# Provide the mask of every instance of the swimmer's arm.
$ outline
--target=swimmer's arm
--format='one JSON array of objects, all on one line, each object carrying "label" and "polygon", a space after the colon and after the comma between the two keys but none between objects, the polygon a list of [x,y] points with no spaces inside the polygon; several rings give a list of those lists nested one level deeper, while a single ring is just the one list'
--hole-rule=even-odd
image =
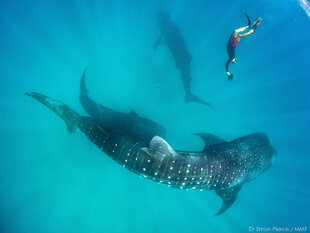
[{"label": "swimmer's arm", "polygon": [[238,34],[239,33],[244,31],[250,27],[248,26],[246,26],[235,30],[234,33]]}]

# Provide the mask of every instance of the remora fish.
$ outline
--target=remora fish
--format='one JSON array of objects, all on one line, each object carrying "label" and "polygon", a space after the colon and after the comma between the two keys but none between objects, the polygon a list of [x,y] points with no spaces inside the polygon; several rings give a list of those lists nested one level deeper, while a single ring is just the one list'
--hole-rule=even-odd
[{"label": "remora fish", "polygon": [[78,128],[99,148],[114,160],[126,168],[135,173],[159,183],[162,183],[175,188],[186,190],[214,190],[218,196],[222,198],[223,202],[222,206],[217,215],[221,214],[225,211],[234,203],[241,188],[244,183],[251,181],[268,169],[274,162],[276,152],[267,136],[261,133],[257,133],[239,138],[230,142],[227,142],[215,136],[208,134],[197,134],[205,141],[205,148],[200,152],[175,151],[169,144],[160,137],[156,136],[152,139],[148,147],[144,147],[140,142],[125,136],[118,134],[112,133],[102,127],[99,122],[91,118],[81,116],[68,106],[56,100],[38,93],[27,93],[25,94],[34,98],[52,110],[66,122],[68,131],[72,133]]}]

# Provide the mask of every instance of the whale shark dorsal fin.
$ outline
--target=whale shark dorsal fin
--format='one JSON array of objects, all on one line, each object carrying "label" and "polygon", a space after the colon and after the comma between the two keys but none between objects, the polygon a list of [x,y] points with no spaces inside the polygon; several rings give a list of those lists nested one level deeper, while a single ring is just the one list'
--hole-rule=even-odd
[{"label": "whale shark dorsal fin", "polygon": [[158,136],[154,136],[150,143],[149,147],[147,149],[146,147],[142,148],[146,153],[155,158],[159,160],[161,160],[165,158],[167,156],[176,156],[177,153],[173,150],[173,149],[165,140]]},{"label": "whale shark dorsal fin", "polygon": [[131,108],[130,114],[134,116],[138,116],[138,114],[132,109]]},{"label": "whale shark dorsal fin", "polygon": [[218,211],[216,215],[219,215],[225,212],[235,201],[240,190],[242,186],[243,185],[238,185],[231,188],[226,189],[222,189],[216,190],[216,194],[220,197],[221,197],[222,201],[223,201],[221,209]]},{"label": "whale shark dorsal fin", "polygon": [[207,147],[218,144],[226,142],[226,141],[214,135],[206,133],[195,133],[192,135],[196,135],[202,138],[205,144],[204,150],[206,150]]}]

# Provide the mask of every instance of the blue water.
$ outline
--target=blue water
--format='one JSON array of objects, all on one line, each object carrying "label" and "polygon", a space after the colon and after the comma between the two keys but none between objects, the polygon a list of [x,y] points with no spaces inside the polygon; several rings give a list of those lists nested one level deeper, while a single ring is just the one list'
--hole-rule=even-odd
[{"label": "blue water", "polygon": [[[153,232],[157,233],[224,232],[248,232],[249,227],[309,227],[310,221],[310,168],[309,146],[310,140],[310,64],[309,59],[310,19],[297,2],[292,0],[258,0],[254,1],[236,0],[211,1],[161,0],[85,0],[75,1],[1,0],[0,5],[0,105],[1,109],[0,116],[0,232],[8,233],[83,232]],[[234,205],[224,215],[213,217],[221,205],[221,199],[212,192],[204,192],[176,190],[139,177],[120,166],[99,150],[81,133],[70,135],[61,119],[45,107],[23,94],[29,91],[36,91],[58,99],[71,106],[81,114],[85,114],[79,102],[79,82],[82,72],[88,65],[87,84],[91,97],[105,106],[125,112],[135,109],[139,115],[150,118],[166,127],[168,143],[178,150],[200,150],[203,146],[202,141],[191,134],[197,132],[208,132],[229,140],[255,132],[264,132],[270,136],[277,151],[277,158],[273,166],[255,180],[244,185]],[[184,103],[184,92],[179,72],[168,49],[163,46],[154,51],[151,46],[159,34],[155,15],[158,10],[166,10],[180,29],[192,54],[192,86],[193,92],[213,104],[214,108]],[[263,21],[256,33],[242,40],[236,51],[239,62],[229,67],[236,77],[228,83],[225,71],[225,63],[227,59],[226,44],[233,30],[246,25],[245,11],[253,20],[262,16]]]}]

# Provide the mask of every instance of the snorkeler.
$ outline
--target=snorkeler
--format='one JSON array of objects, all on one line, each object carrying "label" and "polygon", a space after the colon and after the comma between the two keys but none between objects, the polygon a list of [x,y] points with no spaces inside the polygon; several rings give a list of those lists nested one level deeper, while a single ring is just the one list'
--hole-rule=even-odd
[{"label": "snorkeler", "polygon": [[242,38],[246,37],[251,34],[253,34],[263,19],[259,18],[254,22],[252,29],[248,32],[241,34],[240,33],[251,27],[251,21],[248,15],[246,14],[245,14],[247,18],[248,22],[248,25],[246,26],[235,30],[233,34],[231,36],[227,45],[227,51],[229,58],[226,63],[226,73],[228,77],[228,80],[232,80],[233,78],[233,74],[231,74],[228,70],[230,62],[235,63],[237,62],[237,58],[235,56],[235,49]]}]

